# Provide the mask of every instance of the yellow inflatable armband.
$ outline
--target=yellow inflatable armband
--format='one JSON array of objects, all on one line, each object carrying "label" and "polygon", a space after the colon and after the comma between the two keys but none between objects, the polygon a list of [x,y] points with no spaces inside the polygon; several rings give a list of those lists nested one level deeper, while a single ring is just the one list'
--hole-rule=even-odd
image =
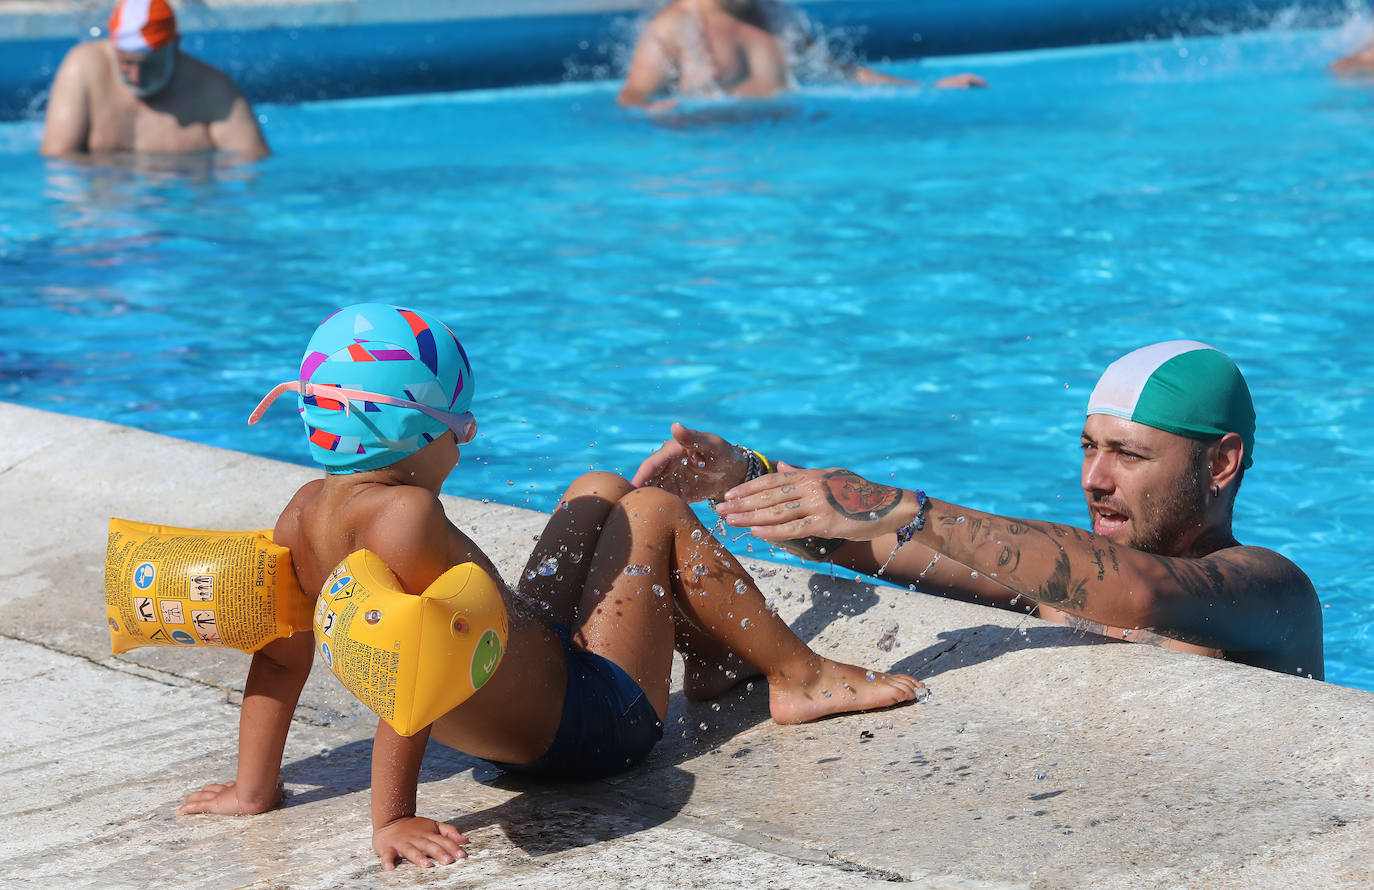
[{"label": "yellow inflatable armband", "polygon": [[270,641],[310,627],[312,604],[298,585],[288,548],[274,544],[270,531],[212,531],[145,524],[115,518],[110,520],[106,562],[105,597],[113,652],[117,654],[142,646],[230,647],[252,653]]},{"label": "yellow inflatable armband", "polygon": [[451,567],[418,596],[407,594],[384,562],[371,551],[359,550],[346,557],[324,582],[314,615],[315,644],[322,658],[346,688],[402,735],[413,735],[474,694],[493,675],[503,655],[508,635],[507,615],[498,583],[473,562]]}]

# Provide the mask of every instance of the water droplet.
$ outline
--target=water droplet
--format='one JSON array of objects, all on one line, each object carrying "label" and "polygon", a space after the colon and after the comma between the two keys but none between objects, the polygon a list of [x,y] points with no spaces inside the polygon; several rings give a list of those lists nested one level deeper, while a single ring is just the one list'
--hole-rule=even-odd
[{"label": "water droplet", "polygon": [[651,570],[650,566],[643,564],[628,564],[624,570],[624,574],[628,576],[644,576],[650,574]]},{"label": "water droplet", "polygon": [[666,592],[664,587],[658,584],[654,584],[651,589],[652,589],[656,596],[661,597],[665,596]]},{"label": "water droplet", "polygon": [[876,682],[876,674],[872,670],[868,670],[865,675],[868,682]]},{"label": "water droplet", "polygon": [[1048,771],[1045,771],[1036,773],[1036,781],[1043,781],[1047,779],[1049,775]]},{"label": "water droplet", "polygon": [[742,595],[748,593],[748,584],[742,579],[737,579],[734,585],[735,594]]},{"label": "water droplet", "polygon": [[888,652],[892,651],[897,641],[897,634],[900,626],[895,622],[884,630],[882,634],[876,642],[876,647],[883,651]]},{"label": "water droplet", "polygon": [[693,573],[699,576],[707,574],[707,569],[703,564],[697,563],[692,568]]},{"label": "water droplet", "polygon": [[720,711],[720,703],[712,703],[710,707],[714,711]]},{"label": "water droplet", "polygon": [[970,575],[971,580],[972,579],[978,579],[979,577],[979,572],[975,571],[973,571]]},{"label": "water droplet", "polygon": [[540,562],[537,569],[538,574],[542,576],[549,576],[554,574],[558,568],[558,562],[556,558],[548,557]]},{"label": "water droplet", "polygon": [[746,684],[746,690],[751,692],[754,688],[755,684],[751,681]]},{"label": "water droplet", "polygon": [[525,578],[530,581],[536,577],[536,573],[532,570],[525,572]]},{"label": "water droplet", "polygon": [[737,679],[738,676],[736,672],[732,670],[725,670],[724,674],[727,679]]},{"label": "water droplet", "polygon": [[823,689],[822,694],[825,698],[829,698],[833,696],[829,689]]},{"label": "water droplet", "polygon": [[708,724],[703,722],[699,724],[699,729],[703,731],[708,730]]},{"label": "water droplet", "polygon": [[690,535],[690,539],[694,542],[700,541],[703,534],[703,530],[699,528],[693,529]]},{"label": "water droplet", "polygon": [[745,617],[741,622],[741,627],[744,629],[748,629],[752,627],[752,623],[749,618]]}]

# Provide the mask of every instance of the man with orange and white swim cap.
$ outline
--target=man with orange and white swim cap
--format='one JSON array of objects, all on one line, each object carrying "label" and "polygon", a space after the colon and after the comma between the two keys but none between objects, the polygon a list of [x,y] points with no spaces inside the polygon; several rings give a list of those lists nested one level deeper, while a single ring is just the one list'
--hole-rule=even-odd
[{"label": "man with orange and white swim cap", "polygon": [[250,105],[232,81],[219,70],[179,50],[176,17],[167,0],[119,0],[109,20],[109,39],[82,43],[71,49],[59,68],[50,93],[40,153],[48,157],[82,153],[130,152],[173,154],[219,151],[232,152],[244,159],[255,159],[270,153]]},{"label": "man with orange and white swim cap", "polygon": [[670,440],[640,465],[633,484],[660,486],[688,500],[716,499],[723,521],[813,559],[829,561],[924,592],[1010,609],[1035,609],[1039,617],[1124,640],[1199,653],[1302,676],[1324,678],[1321,606],[1310,580],[1295,564],[1272,550],[1239,544],[1232,532],[1234,498],[1255,451],[1255,411],[1246,380],[1228,355],[1195,340],[1173,340],[1141,347],[1108,366],[1088,400],[1082,436],[1081,484],[1091,517],[1090,531],[1040,519],[1008,518],[929,497],[924,492],[871,482],[846,469],[805,470],[772,461],[711,434],[674,424]]}]

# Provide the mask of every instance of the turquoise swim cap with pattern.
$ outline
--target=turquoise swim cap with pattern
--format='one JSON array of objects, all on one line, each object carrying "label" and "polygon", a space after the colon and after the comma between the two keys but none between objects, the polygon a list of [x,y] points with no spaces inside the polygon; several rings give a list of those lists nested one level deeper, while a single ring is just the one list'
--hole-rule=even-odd
[{"label": "turquoise swim cap with pattern", "polygon": [[[378,303],[363,303],[342,308],[323,322],[311,337],[300,366],[299,383],[359,390],[418,403],[451,415],[467,411],[473,396],[473,373],[464,349],[450,328],[425,313]],[[422,449],[451,426],[414,408],[362,400],[337,401],[316,395],[301,394],[297,401],[308,435],[313,459],[332,473],[349,473],[382,468]]]},{"label": "turquoise swim cap with pattern", "polygon": [[1112,363],[1099,380],[1088,401],[1087,414],[1109,414],[1192,439],[1212,440],[1229,433],[1239,434],[1244,442],[1243,466],[1247,468],[1253,464],[1255,413],[1249,388],[1235,363],[1223,353],[1199,341],[1179,340],[1154,344],[1134,351]]}]

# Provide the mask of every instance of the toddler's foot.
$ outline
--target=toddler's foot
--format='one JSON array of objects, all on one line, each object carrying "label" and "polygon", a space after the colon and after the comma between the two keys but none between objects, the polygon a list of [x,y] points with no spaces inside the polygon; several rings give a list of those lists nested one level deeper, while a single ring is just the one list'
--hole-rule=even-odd
[{"label": "toddler's foot", "polygon": [[816,656],[810,668],[800,676],[769,677],[770,712],[774,721],[780,724],[806,723],[832,714],[881,708],[924,697],[925,685],[918,680],[905,674],[887,674],[833,661]]},{"label": "toddler's foot", "polygon": [[689,701],[700,701],[717,698],[744,680],[763,676],[761,672],[734,654],[730,653],[721,661],[707,660],[691,657],[684,657],[684,695]]}]

